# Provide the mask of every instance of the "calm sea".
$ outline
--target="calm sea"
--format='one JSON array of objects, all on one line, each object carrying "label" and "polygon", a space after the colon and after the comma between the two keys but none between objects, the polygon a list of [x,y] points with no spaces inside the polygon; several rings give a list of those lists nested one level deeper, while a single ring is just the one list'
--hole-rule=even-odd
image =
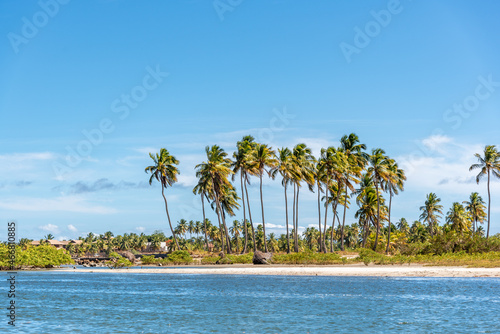
[{"label": "calm sea", "polygon": [[[360,333],[388,333],[395,332],[416,333],[500,333],[500,278],[402,278],[271,276],[150,274],[121,274],[103,273],[96,270],[92,273],[46,272],[19,272],[18,282],[16,333]],[[9,330],[6,316],[1,316],[0,333]],[[6,304],[7,298],[0,299]]]}]

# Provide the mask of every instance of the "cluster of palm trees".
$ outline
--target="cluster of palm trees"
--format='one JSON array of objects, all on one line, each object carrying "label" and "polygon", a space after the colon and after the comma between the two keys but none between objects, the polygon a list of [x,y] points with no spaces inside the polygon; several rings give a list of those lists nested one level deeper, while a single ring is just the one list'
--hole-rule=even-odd
[{"label": "cluster of palm trees", "polygon": [[[284,218],[286,229],[286,252],[291,252],[290,239],[295,252],[299,252],[299,195],[303,185],[317,194],[318,218],[318,251],[332,252],[336,221],[339,229],[339,248],[344,251],[346,228],[346,212],[354,199],[359,208],[355,214],[361,237],[361,244],[364,248],[374,228],[373,249],[377,249],[381,229],[387,221],[386,252],[389,252],[391,241],[391,213],[393,197],[404,189],[405,173],[381,148],[373,149],[370,154],[366,152],[366,145],[360,143],[358,136],[352,133],[341,138],[339,146],[322,149],[319,158],[314,157],[310,148],[302,142],[291,148],[281,148],[275,151],[269,145],[256,142],[252,136],[245,136],[238,142],[232,160],[222,148],[216,145],[206,147],[206,160],[195,167],[198,181],[192,192],[201,197],[203,219],[194,233],[203,233],[205,248],[209,249],[209,228],[205,214],[205,200],[217,214],[220,247],[222,251],[233,252],[233,244],[227,219],[234,216],[236,210],[242,208],[244,225],[241,232],[244,237],[241,253],[246,253],[250,242],[254,251],[258,248],[267,252],[269,248],[266,232],[263,177],[279,178],[283,187],[285,206]],[[481,170],[477,177],[477,183],[484,176],[488,176],[488,215],[481,213],[482,198],[476,193],[465,206],[455,202],[446,220],[463,231],[468,229],[467,221],[473,221],[472,227],[475,232],[478,223],[488,217],[488,237],[490,222],[490,175],[500,177],[500,156],[495,146],[486,146],[484,156],[477,154],[478,162],[469,168]],[[189,231],[189,225],[184,221],[174,230],[171,222],[164,190],[177,181],[179,161],[163,147],[158,155],[149,154],[155,163],[144,170],[151,173],[150,184],[155,179],[160,182],[168,220],[176,247],[180,248],[176,235]],[[442,208],[436,195],[432,193],[428,196],[419,219],[427,224],[431,237],[435,231]],[[259,178],[261,226],[255,229],[248,193],[251,177]],[[240,197],[231,181],[235,181],[238,174],[241,191]],[[288,194],[290,187],[293,191],[290,215]],[[258,243],[257,236],[261,232],[263,241]],[[338,211],[340,205],[342,209],[342,221]],[[332,216],[329,221],[329,211]]]},{"label": "cluster of palm trees", "polygon": [[123,251],[127,250],[144,251],[155,251],[160,250],[161,243],[166,241],[168,239],[162,231],[155,231],[150,236],[143,233],[138,234],[134,233],[127,233],[115,236],[111,231],[109,231],[99,235],[89,232],[86,237],[80,237],[81,243],[77,244],[70,244],[65,247],[71,254],[76,254],[80,255],[102,253],[109,253],[113,251],[119,250]]}]

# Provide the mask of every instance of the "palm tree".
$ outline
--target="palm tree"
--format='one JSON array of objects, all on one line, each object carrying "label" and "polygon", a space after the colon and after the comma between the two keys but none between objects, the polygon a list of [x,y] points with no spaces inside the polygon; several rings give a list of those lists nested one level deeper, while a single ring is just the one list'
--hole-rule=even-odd
[{"label": "palm tree", "polygon": [[368,174],[372,177],[373,181],[375,187],[377,199],[377,212],[376,237],[374,245],[373,250],[376,250],[381,223],[380,216],[380,199],[379,188],[382,184],[383,181],[387,180],[388,175],[387,166],[387,158],[385,155],[385,151],[381,149],[373,149],[372,153],[369,157],[370,166],[368,169]]},{"label": "palm tree", "polygon": [[[249,154],[256,145],[252,136],[244,136],[242,140],[237,143],[237,151],[233,153],[234,162],[232,163],[233,171],[233,182],[235,177],[236,173],[240,172],[241,196],[242,203],[243,207],[243,221],[246,221],[245,193],[247,193],[246,186],[248,182],[248,174],[251,167],[248,160],[249,158]],[[241,254],[246,253],[247,249],[248,241],[247,224],[242,224],[244,225],[245,243]],[[252,234],[254,249],[255,253],[255,238],[249,203],[248,201],[248,197],[247,195],[248,208],[251,226],[252,226]]]},{"label": "palm tree", "polygon": [[201,198],[202,209],[203,219],[204,229],[203,227],[204,232],[206,248],[207,252],[209,247],[208,243],[207,228],[207,220],[205,216],[205,212],[204,201],[206,198],[208,202],[209,201],[212,188],[211,179],[210,174],[205,171],[197,171],[196,176],[198,179],[198,184],[194,187],[193,192],[195,194],[199,194]]},{"label": "palm tree", "polygon": [[457,202],[454,202],[451,209],[448,212],[446,218],[446,222],[450,224],[452,229],[458,232],[462,235],[464,231],[468,231],[468,223],[467,214],[463,205]]},{"label": "palm tree", "polygon": [[251,151],[251,156],[250,158],[255,167],[253,171],[254,174],[259,176],[260,182],[260,197],[261,203],[262,221],[264,240],[264,249],[267,253],[267,245],[265,225],[264,207],[263,200],[263,193],[262,189],[263,183],[263,175],[265,171],[270,177],[270,172],[265,168],[273,168],[277,163],[275,156],[275,152],[266,144],[257,144],[254,150]]},{"label": "palm tree", "polygon": [[237,252],[239,248],[239,236],[241,232],[241,224],[238,220],[234,220],[233,223],[233,225],[229,228],[229,232],[233,235],[235,242],[235,246]]},{"label": "palm tree", "polygon": [[397,226],[397,227],[401,233],[402,232],[406,234],[408,234],[409,230],[409,225],[406,219],[405,218],[401,218],[398,223]]},{"label": "palm tree", "polygon": [[189,229],[189,226],[186,220],[185,219],[181,219],[178,223],[177,228],[177,233],[181,235],[185,235]]},{"label": "palm tree", "polygon": [[[357,195],[356,200],[358,206],[360,207],[355,214],[355,218],[359,220],[360,225],[364,228],[362,247],[364,248],[369,237],[370,233],[370,223],[377,227],[377,216],[380,211],[380,203],[384,202],[382,197],[379,198],[369,176],[365,175],[364,179],[363,177],[362,187],[356,191]],[[368,180],[370,181],[368,184]]]},{"label": "palm tree", "polygon": [[390,197],[389,201],[388,222],[388,237],[387,241],[386,254],[389,252],[391,233],[391,223],[390,216],[391,218],[392,199],[393,195],[397,195],[399,192],[404,190],[404,182],[406,178],[404,170],[400,169],[395,161],[389,158],[387,172],[388,170],[388,176],[386,182],[384,182],[384,187],[386,191],[389,191]]},{"label": "palm tree", "polygon": [[178,250],[179,249],[179,245],[171,223],[171,220],[169,214],[167,200],[164,194],[164,189],[168,187],[173,185],[177,180],[177,175],[179,174],[179,170],[175,165],[179,165],[179,161],[173,156],[164,148],[161,148],[159,155],[157,152],[156,156],[151,153],[148,154],[154,160],[154,165],[146,167],[145,170],[146,173],[150,172],[152,174],[149,180],[149,184],[151,185],[154,178],[155,179],[160,182],[161,186],[162,194],[165,204],[167,216],[172,234]]},{"label": "palm tree", "polygon": [[433,236],[434,225],[437,225],[438,218],[441,218],[442,210],[443,206],[439,204],[441,201],[434,192],[427,195],[425,205],[420,207],[420,209],[422,212],[420,216],[420,221],[427,222],[429,226],[429,230],[430,236]]},{"label": "palm tree", "polygon": [[190,235],[190,239],[192,238],[192,234],[195,232],[196,228],[196,223],[192,220],[190,220],[188,224],[188,228],[187,231],[188,231]]},{"label": "palm tree", "polygon": [[[207,161],[197,165],[196,168],[198,177],[207,179],[211,184],[211,194],[215,203],[217,215],[219,220],[222,220],[223,229],[221,229],[221,247],[224,251],[224,239],[222,235],[225,233],[226,238],[229,239],[227,226],[225,222],[225,216],[221,204],[221,198],[225,195],[224,191],[233,186],[229,182],[228,177],[233,173],[230,168],[231,164],[231,160],[227,158],[227,154],[223,149],[216,145],[211,147],[207,146],[205,150],[207,157]],[[228,253],[231,253],[231,246],[229,242],[227,246],[228,250]]]},{"label": "palm tree", "polygon": [[473,192],[470,196],[469,201],[465,201],[462,203],[466,204],[466,208],[472,220],[473,233],[477,232],[476,231],[476,227],[478,222],[483,223],[486,216],[485,208],[485,203],[482,198],[477,192]]},{"label": "palm tree", "polygon": [[287,253],[290,253],[289,223],[288,214],[287,188],[287,185],[290,184],[292,179],[294,175],[294,166],[292,163],[292,152],[287,148],[278,149],[278,162],[271,170],[271,174],[273,179],[277,176],[278,172],[282,177],[282,184],[284,188],[285,207],[286,229]]},{"label": "palm tree", "polygon": [[490,226],[490,213],[491,203],[490,186],[490,182],[491,174],[496,177],[500,179],[500,154],[495,145],[487,145],[484,150],[484,155],[482,156],[476,152],[475,156],[478,160],[479,163],[471,165],[469,169],[471,171],[475,169],[480,169],[479,173],[476,177],[476,181],[479,185],[481,178],[487,175],[488,206],[488,215],[487,213],[488,222],[486,238],[489,238]]},{"label": "palm tree", "polygon": [[313,168],[314,168],[315,158],[313,157],[311,149],[307,147],[305,143],[300,143],[293,148],[292,153],[293,176],[292,181],[294,184],[294,199],[293,204],[294,236],[295,241],[294,244],[295,253],[299,251],[298,239],[299,219],[299,210],[298,212],[299,204],[300,181],[304,181],[308,184],[310,191],[315,183],[314,179]]}]

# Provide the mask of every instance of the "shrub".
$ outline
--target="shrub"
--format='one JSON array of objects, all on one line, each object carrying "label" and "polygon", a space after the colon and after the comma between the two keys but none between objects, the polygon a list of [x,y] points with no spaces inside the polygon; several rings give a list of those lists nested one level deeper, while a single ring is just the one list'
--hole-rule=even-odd
[{"label": "shrub", "polygon": [[338,254],[332,253],[322,253],[304,252],[301,253],[279,254],[272,255],[274,256],[271,259],[271,263],[276,264],[342,264],[343,262],[341,258]]},{"label": "shrub", "polygon": [[159,259],[157,259],[153,256],[155,255],[150,255],[148,256],[143,256],[141,259],[142,264],[146,265],[151,264],[157,264]]},{"label": "shrub", "polygon": [[109,256],[111,257],[111,260],[106,262],[106,263],[108,266],[112,266],[115,268],[129,267],[133,265],[129,260],[123,257],[117,253],[115,252],[111,252]]},{"label": "shrub", "polygon": [[178,251],[174,251],[168,255],[167,260],[172,263],[177,265],[180,264],[189,264],[193,262],[192,258],[188,252],[184,250],[180,250]]}]

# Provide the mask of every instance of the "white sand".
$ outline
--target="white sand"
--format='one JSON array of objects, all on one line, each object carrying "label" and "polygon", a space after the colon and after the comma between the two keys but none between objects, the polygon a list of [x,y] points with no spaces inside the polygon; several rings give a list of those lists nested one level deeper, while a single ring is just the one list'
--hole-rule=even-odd
[{"label": "white sand", "polygon": [[456,267],[444,267],[413,265],[350,265],[328,266],[300,266],[266,265],[259,266],[249,265],[238,265],[208,266],[200,267],[185,266],[177,267],[151,267],[124,269],[59,269],[66,272],[133,273],[183,274],[208,274],[251,275],[298,275],[321,276],[370,276],[393,277],[500,277],[500,268],[478,268]]}]

